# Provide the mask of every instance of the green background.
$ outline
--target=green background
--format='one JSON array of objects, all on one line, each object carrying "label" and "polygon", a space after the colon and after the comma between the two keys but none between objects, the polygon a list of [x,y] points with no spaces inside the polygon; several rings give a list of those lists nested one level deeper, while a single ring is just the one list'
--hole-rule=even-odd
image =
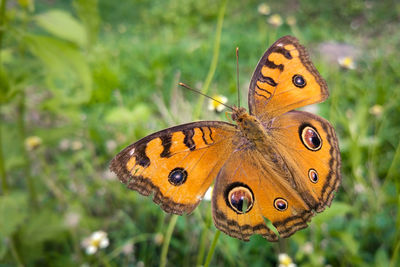
[{"label": "green background", "polygon": [[[76,0],[72,1],[50,0],[1,0],[0,21],[0,179],[0,263],[8,266],[23,265],[80,266],[84,265],[121,266],[155,266],[166,263],[170,266],[203,264],[216,232],[211,220],[210,201],[203,201],[192,215],[177,218],[166,214],[149,199],[127,189],[108,170],[109,162],[122,148],[152,132],[174,125],[199,119],[226,120],[225,113],[219,114],[207,110],[207,99],[176,86],[180,80],[211,95],[220,94],[227,96],[231,105],[237,104],[235,47],[240,49],[240,86],[241,102],[246,103],[247,88],[254,67],[265,50],[279,37],[290,34],[296,36],[307,48],[317,68],[328,83],[330,98],[313,110],[333,123],[338,135],[341,149],[343,182],[331,207],[314,217],[309,227],[278,243],[270,243],[258,235],[246,243],[220,234],[210,266],[277,266],[279,253],[287,253],[298,266],[400,266],[400,240],[399,194],[400,186],[400,50],[400,4],[396,1],[339,0],[335,1],[214,1]],[[93,255],[86,254],[81,242],[97,229],[108,233],[110,244]],[[338,57],[351,56],[356,64],[354,69],[343,68],[338,63]],[[272,25],[269,21],[273,14],[281,15],[282,25]],[[270,14],[262,14],[257,10],[262,3],[269,4]],[[295,19],[295,23],[287,23],[288,18]],[[168,239],[168,226],[173,236]]]}]

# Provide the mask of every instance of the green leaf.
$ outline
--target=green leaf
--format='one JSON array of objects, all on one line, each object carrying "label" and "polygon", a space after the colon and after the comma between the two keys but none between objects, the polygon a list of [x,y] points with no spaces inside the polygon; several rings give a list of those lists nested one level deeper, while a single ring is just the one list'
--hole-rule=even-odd
[{"label": "green leaf", "polygon": [[390,266],[390,262],[388,252],[386,251],[384,247],[380,247],[375,254],[375,266]]},{"label": "green leaf", "polygon": [[2,239],[0,236],[0,259],[4,259],[3,258],[6,254],[7,250],[6,239]]},{"label": "green leaf", "polygon": [[0,54],[1,62],[3,65],[12,63],[13,62],[16,60],[13,54],[13,50],[10,48],[2,48],[2,50],[0,50]]},{"label": "green leaf", "polygon": [[41,60],[46,68],[46,80],[49,86],[53,91],[54,96],[53,101],[70,104],[76,104],[85,103],[90,100],[92,88],[92,78],[91,71],[88,64],[80,51],[72,45],[64,41],[49,37],[34,35],[25,35],[25,40],[33,54]]},{"label": "green leaf", "polygon": [[36,16],[35,19],[38,25],[50,33],[57,37],[74,43],[80,46],[86,46],[87,42],[87,37],[85,29],[82,24],[68,13],[60,10],[52,10]]},{"label": "green leaf", "polygon": [[327,207],[325,211],[314,218],[313,219],[313,223],[320,225],[327,222],[331,221],[334,217],[338,216],[339,217],[343,216],[349,212],[351,211],[352,207],[349,205],[342,202],[335,201],[331,206],[332,207]]},{"label": "green leaf", "polygon": [[25,194],[21,193],[11,193],[13,194],[5,195],[0,197],[0,239],[9,236],[14,233],[19,225],[24,221],[27,216],[27,198]]},{"label": "green leaf", "polygon": [[30,244],[37,244],[50,239],[56,239],[61,232],[65,230],[65,226],[63,221],[63,217],[53,211],[45,209],[36,213],[31,215],[29,219],[29,223],[26,223],[24,228],[22,230],[22,236],[30,237],[25,240],[25,243]]},{"label": "green leaf", "polygon": [[342,242],[343,245],[351,255],[356,255],[359,249],[359,244],[357,240],[352,236],[352,234],[345,232],[341,232],[340,234],[339,232],[339,237]]},{"label": "green leaf", "polygon": [[114,90],[119,87],[120,84],[118,74],[111,69],[108,62],[106,63],[102,62],[98,62],[96,67],[94,67],[93,72],[93,81],[94,83],[91,102],[108,102],[112,99],[111,95]]},{"label": "green leaf", "polygon": [[7,75],[4,70],[0,65],[0,104],[3,103],[7,102],[8,96],[10,91],[10,87],[8,79],[8,75]]},{"label": "green leaf", "polygon": [[96,42],[100,26],[100,18],[98,8],[98,0],[74,0],[73,5],[78,14],[78,15],[84,26],[88,35],[88,44],[91,45]]}]

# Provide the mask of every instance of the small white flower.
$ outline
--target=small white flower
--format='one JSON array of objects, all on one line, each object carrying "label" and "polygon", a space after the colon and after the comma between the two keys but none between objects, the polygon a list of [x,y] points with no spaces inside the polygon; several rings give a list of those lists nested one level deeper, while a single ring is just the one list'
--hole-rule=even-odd
[{"label": "small white flower", "polygon": [[31,151],[39,147],[42,143],[42,139],[40,137],[36,136],[30,136],[25,139],[25,146],[28,151]]},{"label": "small white flower", "polygon": [[161,245],[163,243],[164,239],[164,238],[163,234],[159,233],[156,233],[154,237],[154,241],[156,245]]},{"label": "small white flower", "polygon": [[203,199],[207,201],[211,201],[212,197],[212,194],[213,188],[211,185],[206,192],[203,198]]},{"label": "small white flower", "polygon": [[85,238],[82,242],[82,246],[85,248],[86,254],[90,255],[94,254],[100,249],[108,247],[109,243],[109,240],[106,232],[100,230],[100,231],[93,232],[89,237]]},{"label": "small white flower", "polygon": [[293,26],[296,25],[297,22],[295,17],[293,16],[289,16],[286,18],[286,22],[289,26]]},{"label": "small white flower", "polygon": [[81,149],[83,146],[82,142],[78,141],[73,141],[71,145],[72,150],[76,151]]},{"label": "small white flower", "polygon": [[117,145],[116,141],[114,140],[107,140],[106,143],[106,147],[108,152],[112,152],[116,149]]},{"label": "small white flower", "polygon": [[366,190],[363,184],[359,183],[355,183],[354,188],[355,193],[360,194],[365,192]]},{"label": "small white flower", "polygon": [[350,120],[353,119],[354,115],[354,111],[350,109],[347,109],[345,113],[346,117]]},{"label": "small white flower", "polygon": [[268,21],[268,23],[276,27],[278,27],[282,25],[283,21],[282,22],[282,17],[278,14],[274,14],[270,16],[267,21]]},{"label": "small white flower", "polygon": [[122,250],[123,254],[128,255],[132,254],[134,249],[133,242],[127,242],[122,248]]},{"label": "small white flower", "polygon": [[285,253],[280,253],[278,257],[279,261],[279,267],[296,267],[296,264],[294,264],[291,258]]},{"label": "small white flower", "polygon": [[377,105],[377,104],[373,106],[369,109],[369,112],[373,115],[377,116],[378,117],[382,115],[383,111],[383,107],[381,105]]},{"label": "small white flower", "polygon": [[258,10],[258,14],[259,13],[262,15],[269,15],[271,10],[270,11],[270,6],[265,3],[261,3],[260,5],[259,3],[257,10]]},{"label": "small white flower", "polygon": [[[228,101],[227,97],[226,97],[222,95],[215,95],[211,97],[215,99],[215,100],[211,100],[210,98],[208,108],[209,110],[213,110],[217,112],[222,112],[225,108],[224,104]],[[220,102],[217,102],[218,100]],[[215,101],[216,99],[217,101]]]},{"label": "small white flower", "polygon": [[71,144],[70,140],[66,139],[62,139],[59,144],[59,148],[63,151],[65,151],[69,149],[71,145]]},{"label": "small white flower", "polygon": [[73,212],[68,212],[65,217],[65,222],[66,226],[73,228],[77,226],[79,224],[80,218],[80,214]]},{"label": "small white flower", "polygon": [[302,249],[304,253],[309,255],[313,253],[314,249],[312,243],[310,242],[306,242],[302,247]]},{"label": "small white flower", "polygon": [[354,70],[356,67],[356,65],[353,58],[354,57],[348,56],[344,57],[339,57],[338,60],[339,65],[343,68],[348,69]]}]

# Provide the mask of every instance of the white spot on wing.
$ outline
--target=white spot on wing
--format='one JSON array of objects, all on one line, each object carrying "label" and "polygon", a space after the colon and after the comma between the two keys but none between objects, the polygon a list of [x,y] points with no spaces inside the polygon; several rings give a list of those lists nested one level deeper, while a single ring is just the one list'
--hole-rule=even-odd
[{"label": "white spot on wing", "polygon": [[282,47],[283,45],[284,44],[280,43],[276,45],[279,47]]},{"label": "white spot on wing", "polygon": [[135,153],[135,148],[132,148],[130,152],[129,153],[130,157],[131,156]]}]

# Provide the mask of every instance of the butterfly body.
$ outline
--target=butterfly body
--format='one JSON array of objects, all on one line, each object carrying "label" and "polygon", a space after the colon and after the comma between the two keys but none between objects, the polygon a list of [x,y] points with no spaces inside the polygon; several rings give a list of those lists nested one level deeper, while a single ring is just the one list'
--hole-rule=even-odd
[{"label": "butterfly body", "polygon": [[237,123],[239,130],[243,136],[250,144],[255,146],[258,150],[262,150],[268,142],[268,134],[266,130],[263,126],[261,122],[256,117],[249,114],[247,112],[244,108],[239,108],[233,107],[232,119]]},{"label": "butterfly body", "polygon": [[286,237],[305,227],[315,212],[321,212],[330,204],[341,180],[340,171],[340,153],[334,129],[327,120],[310,113],[292,110],[298,107],[323,101],[328,95],[326,84],[310,61],[305,50],[294,37],[286,36],[278,40],[264,54],[257,66],[250,83],[249,94],[249,113],[243,107],[233,107],[231,118],[236,124],[217,121],[200,121],[172,127],[152,134],[134,143],[123,150],[112,160],[110,168],[128,188],[135,190],[144,195],[153,195],[153,201],[167,212],[177,214],[190,213],[199,203],[206,191],[214,181],[212,208],[214,222],[217,228],[229,235],[246,241],[254,234],[259,234],[271,241],[278,241],[278,235],[267,226],[266,219],[272,223],[281,237]]}]

